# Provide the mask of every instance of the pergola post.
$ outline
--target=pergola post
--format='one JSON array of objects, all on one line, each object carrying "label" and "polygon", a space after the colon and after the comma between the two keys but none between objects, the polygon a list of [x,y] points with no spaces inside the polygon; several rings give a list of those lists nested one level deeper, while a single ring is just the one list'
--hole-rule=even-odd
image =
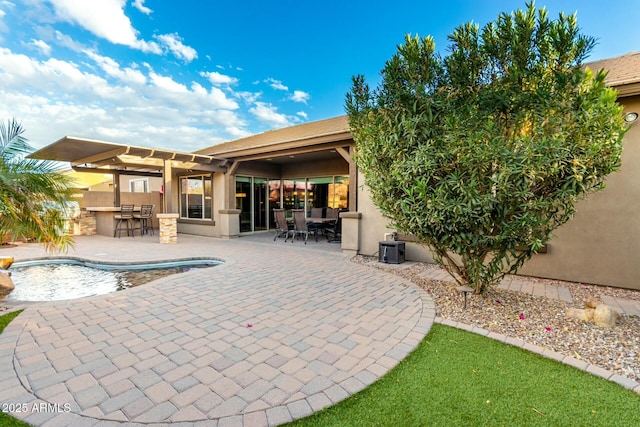
[{"label": "pergola post", "polygon": [[118,170],[114,170],[112,174],[114,198],[114,202],[113,203],[114,207],[118,207],[121,206],[120,182],[120,174]]},{"label": "pergola post", "polygon": [[174,202],[173,204],[172,177],[172,168],[171,161],[163,160],[163,184],[164,188],[163,199],[163,213],[176,213],[173,208]]}]

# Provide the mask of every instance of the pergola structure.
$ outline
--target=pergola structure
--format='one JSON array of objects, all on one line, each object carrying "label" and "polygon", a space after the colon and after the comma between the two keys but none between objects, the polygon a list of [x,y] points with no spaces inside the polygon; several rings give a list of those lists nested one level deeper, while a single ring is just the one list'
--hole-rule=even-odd
[{"label": "pergola structure", "polygon": [[172,171],[177,170],[211,172],[226,172],[229,162],[225,159],[206,155],[143,147],[66,136],[28,156],[34,159],[69,162],[74,170],[82,172],[109,173],[113,174],[114,190],[114,206],[120,206],[120,196],[119,179],[120,175],[153,176],[163,178],[164,192],[164,212],[170,213],[177,212],[177,207],[172,206]]}]

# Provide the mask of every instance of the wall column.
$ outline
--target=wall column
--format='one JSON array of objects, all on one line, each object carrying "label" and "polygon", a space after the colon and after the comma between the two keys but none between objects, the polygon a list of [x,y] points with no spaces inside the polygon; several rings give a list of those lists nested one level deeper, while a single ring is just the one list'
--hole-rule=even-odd
[{"label": "wall column", "polygon": [[241,210],[237,209],[219,209],[220,223],[220,230],[221,238],[226,239],[236,238],[239,237],[240,220],[240,216]]},{"label": "wall column", "polygon": [[341,246],[343,254],[357,255],[359,251],[360,227],[360,221],[362,217],[362,214],[358,212],[341,212],[340,217],[342,221],[342,227]]}]

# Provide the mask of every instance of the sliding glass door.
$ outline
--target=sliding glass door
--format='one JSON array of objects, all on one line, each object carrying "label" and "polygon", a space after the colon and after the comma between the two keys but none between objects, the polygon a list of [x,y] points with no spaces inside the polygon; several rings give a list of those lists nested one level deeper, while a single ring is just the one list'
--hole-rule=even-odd
[{"label": "sliding glass door", "polygon": [[261,178],[254,178],[253,187],[253,231],[260,231],[268,229],[267,207],[268,193],[267,194],[268,187],[268,183],[267,179]]},{"label": "sliding glass door", "polygon": [[252,179],[249,177],[236,176],[236,209],[240,209],[240,233],[253,231],[252,222],[252,189],[251,191],[252,183]]},{"label": "sliding glass door", "polygon": [[269,230],[269,212],[272,208],[271,193],[271,182],[264,178],[236,176],[236,209],[240,209],[240,233]]},{"label": "sliding glass door", "polygon": [[282,208],[286,210],[299,209],[304,209],[308,211],[313,207],[329,207],[341,209],[348,208],[349,182],[349,176],[333,176],[279,180],[245,176],[236,176],[236,208],[240,210],[240,233],[247,233],[272,229],[275,225],[273,209]]}]

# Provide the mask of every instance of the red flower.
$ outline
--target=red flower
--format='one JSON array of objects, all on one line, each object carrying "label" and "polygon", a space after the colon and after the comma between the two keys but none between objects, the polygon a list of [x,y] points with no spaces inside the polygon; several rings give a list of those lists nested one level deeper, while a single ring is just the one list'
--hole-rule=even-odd
[{"label": "red flower", "polygon": [[520,321],[521,320],[524,320],[525,318],[524,314],[521,313],[519,316]]},{"label": "red flower", "polygon": [[251,323],[247,323],[247,328],[251,328],[253,325]]},{"label": "red flower", "polygon": [[545,329],[548,333],[549,332],[552,330],[550,327],[545,327]]}]

